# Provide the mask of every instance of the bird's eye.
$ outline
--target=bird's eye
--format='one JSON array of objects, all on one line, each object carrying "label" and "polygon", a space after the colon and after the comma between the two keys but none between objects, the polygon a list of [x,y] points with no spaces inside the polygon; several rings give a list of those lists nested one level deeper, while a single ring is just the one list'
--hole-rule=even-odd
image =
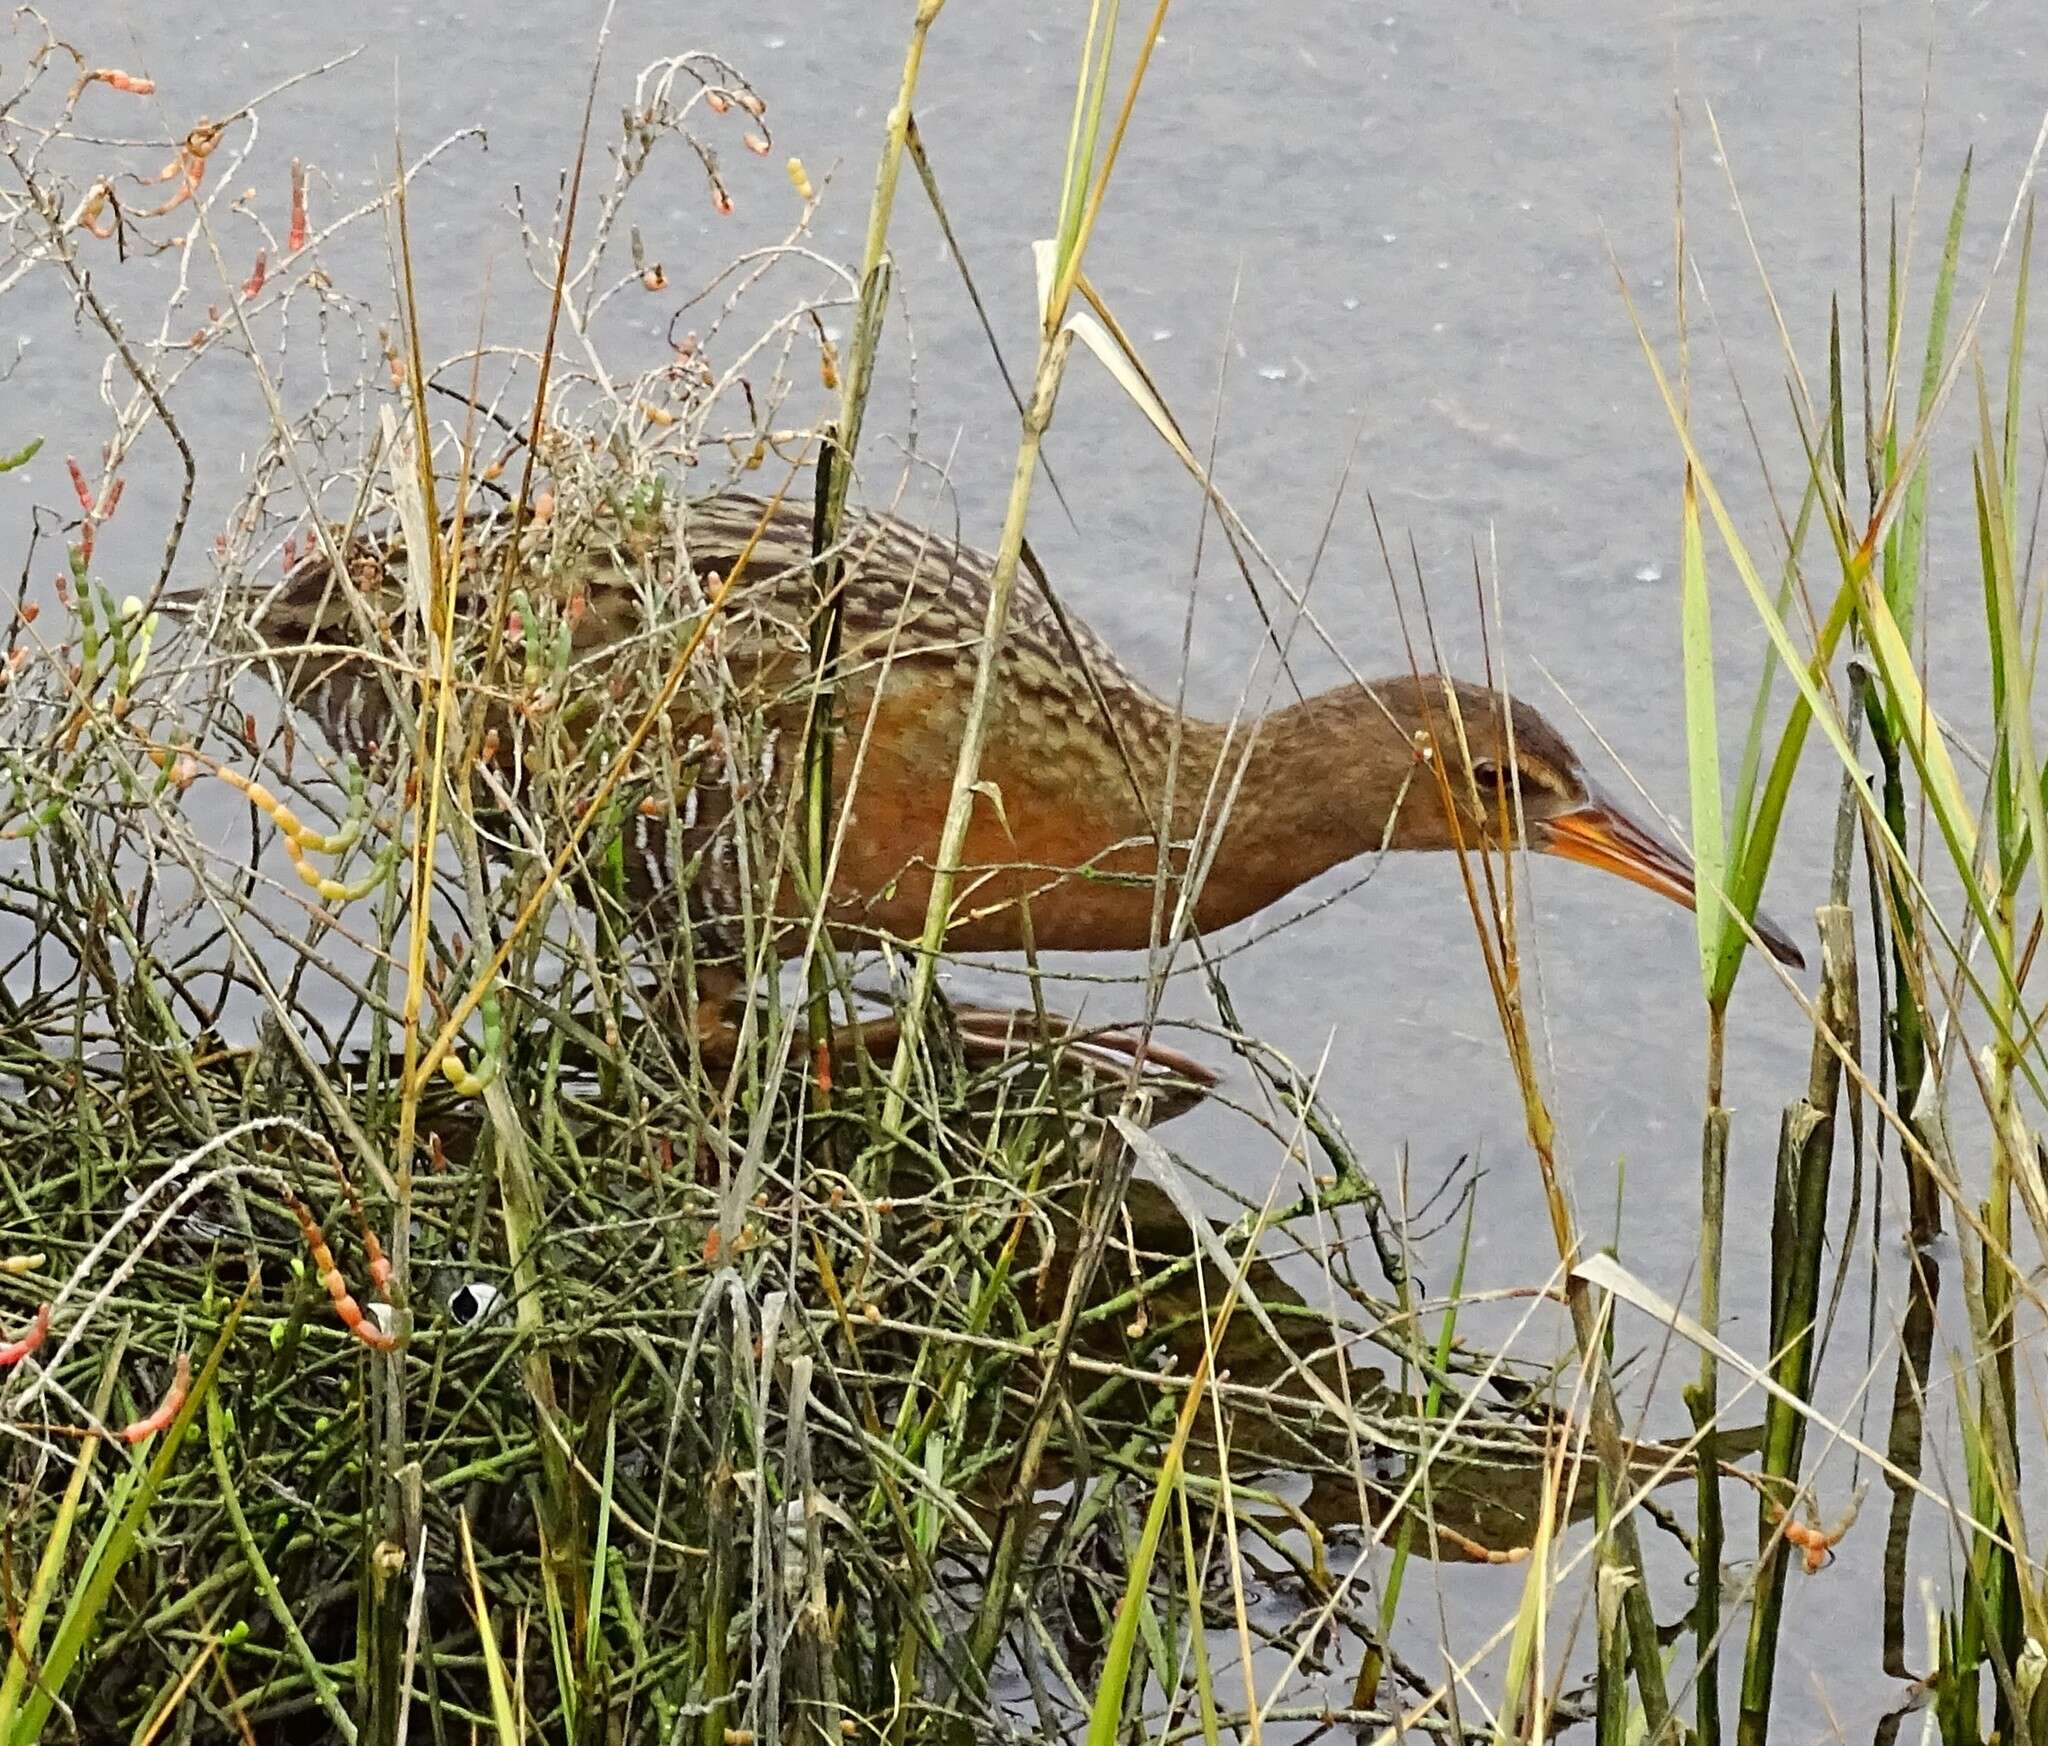
[{"label": "bird's eye", "polygon": [[1555,780],[1544,767],[1525,762],[1516,767],[1505,761],[1482,759],[1473,761],[1471,774],[1476,793],[1485,803],[1504,808],[1548,804],[1558,796]]}]

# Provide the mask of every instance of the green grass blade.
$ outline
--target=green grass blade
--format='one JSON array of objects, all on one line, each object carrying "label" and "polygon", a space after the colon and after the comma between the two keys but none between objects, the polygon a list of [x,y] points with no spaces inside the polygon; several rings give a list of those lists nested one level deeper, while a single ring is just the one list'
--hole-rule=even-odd
[{"label": "green grass blade", "polygon": [[1556,1488],[1547,1484],[1541,1489],[1539,1514],[1528,1557],[1521,1599],[1516,1613],[1503,1682],[1503,1699],[1493,1735],[1496,1746],[1510,1746],[1525,1733],[1531,1740],[1543,1737],[1540,1721],[1540,1664],[1536,1659],[1537,1634],[1551,1603],[1555,1577],[1549,1562],[1556,1527],[1555,1506]]},{"label": "green grass blade", "polygon": [[1203,1590],[1183,1476],[1176,1488],[1178,1529],[1183,1549],[1183,1578],[1189,1617],[1188,1629],[1193,1662],[1192,1676],[1199,1707],[1203,1746],[1221,1746],[1221,1729],[1201,1607]]},{"label": "green grass blade", "polygon": [[1075,92],[1066,151],[1055,236],[1061,251],[1068,249],[1078,229],[1085,196],[1094,165],[1094,155],[1119,0],[1108,0],[1108,19],[1104,21],[1104,0],[1091,0],[1076,72]]},{"label": "green grass blade", "polygon": [[617,1416],[608,1412],[606,1423],[606,1444],[592,1567],[593,1576],[583,1663],[586,1679],[595,1676],[602,1644],[604,1575],[607,1565],[615,1486],[617,1430]]},{"label": "green grass blade", "polygon": [[230,1311],[205,1362],[172,1422],[159,1436],[149,1458],[125,1492],[123,1505],[103,1537],[103,1547],[65,1609],[36,1683],[22,1707],[11,1737],[14,1746],[28,1746],[39,1739],[56,1699],[96,1635],[118,1577],[139,1542],[143,1528],[199,1411],[209,1399],[250,1297],[245,1293]]},{"label": "green grass blade", "polygon": [[1998,766],[2013,765],[2012,780],[2000,782],[1999,812],[2009,838],[2013,789],[2025,818],[2040,895],[2048,902],[2048,819],[2044,814],[2031,712],[2031,665],[2025,657],[2015,576],[2016,556],[2009,538],[2013,518],[2004,500],[1985,384],[1980,367],[1977,378],[1981,445],[1975,471],[1982,547],[1990,563],[1985,578],[1992,643],[1995,694],[2001,709],[1998,731],[2003,753]]},{"label": "green grass blade", "polygon": [[1693,853],[1698,873],[1700,897],[1695,909],[1703,987],[1711,999],[1727,920],[1723,904],[1707,894],[1727,891],[1727,862],[1715,692],[1715,668],[1708,583],[1696,484],[1691,466],[1686,467],[1682,489],[1681,590],[1683,669]]},{"label": "green grass blade", "polygon": [[1989,649],[1988,669],[1995,740],[1991,763],[1991,789],[2002,877],[2011,878],[2011,860],[2017,849],[2017,815],[2010,774],[2012,747],[2006,730],[2007,708],[2006,687],[2008,652],[1997,578],[2001,569],[1991,496],[1987,491],[1981,454],[1973,460],[1972,476],[1986,632]]},{"label": "green grass blade", "polygon": [[335,1684],[314,1653],[263,1555],[241,1505],[227,1451],[228,1415],[216,1394],[207,1401],[208,1443],[222,1504],[249,1570],[250,1580],[282,1633],[292,1658],[298,1663],[318,1703],[341,1740],[352,1744],[356,1737],[355,1724],[344,1706]]},{"label": "green grass blade", "polygon": [[79,1452],[41,1559],[25,1606],[10,1632],[12,1643],[4,1684],[0,1684],[0,1737],[12,1738],[12,1725],[18,1706],[22,1687],[36,1657],[42,1628],[78,1517],[79,1502],[102,1441],[92,1437]]},{"label": "green grass blade", "polygon": [[1231,1292],[1225,1299],[1210,1343],[1190,1387],[1171,1441],[1162,1459],[1148,1511],[1129,1564],[1100,1671],[1086,1737],[1088,1746],[1116,1746],[1130,1684],[1133,1677],[1140,1618],[1149,1605],[1149,1583],[1171,1503],[1178,1492],[1186,1443],[1196,1415],[1206,1400],[1212,1370],[1210,1356],[1222,1337],[1235,1302],[1237,1282],[1233,1281]]},{"label": "green grass blade", "polygon": [[[1086,1735],[1087,1746],[1115,1746],[1134,1669],[1140,1614],[1148,1604],[1148,1587],[1170,1508],[1178,1494],[1186,1446],[1196,1418],[1206,1405],[1217,1352],[1227,1333],[1252,1263],[1262,1219],[1251,1233],[1216,1314],[1176,1420],[1173,1434],[1161,1457],[1146,1517],[1130,1562],[1100,1669]],[[1144,1156],[1161,1152],[1158,1142],[1120,1116],[1115,1123],[1125,1140]]]},{"label": "green grass blade", "polygon": [[[540,1566],[541,1610],[546,1627],[557,1692],[560,1698],[565,1728],[571,1739],[577,1736],[582,1712],[581,1689],[576,1677],[575,1658],[568,1608],[563,1595],[560,1566],[566,1563],[560,1550],[543,1541]],[[487,1640],[491,1637],[479,1596],[477,1615],[479,1634]]]},{"label": "green grass blade", "polygon": [[[1967,153],[1952,205],[1941,264],[1931,306],[1918,405],[1918,421],[1924,423],[1932,407],[1942,375],[1948,320],[1954,287],[1972,169],[1972,156]],[[1891,615],[1908,641],[1915,612],[1924,547],[1928,461],[1922,457],[1907,491],[1901,522],[1897,566],[1887,565],[1884,596]]]},{"label": "green grass blade", "polygon": [[[1776,636],[1766,640],[1766,670],[1752,719],[1729,854],[1730,874],[1726,894],[1728,912],[1746,918],[1755,915],[1813,717],[1814,683],[1827,670],[1842,636],[1854,618],[1854,593],[1844,584],[1824,621],[1811,665],[1801,663]],[[1754,811],[1750,804],[1768,686],[1778,663],[1789,667],[1796,691],[1761,790],[1755,792]],[[1790,601],[1799,550],[1812,508],[1818,504],[1839,546],[1840,537],[1822,491],[1818,467],[1810,464],[1801,518],[1780,590],[1770,609],[1770,621],[1782,627]],[[1725,1005],[1744,958],[1745,935],[1732,924],[1724,934],[1708,992],[1709,1005]]]},{"label": "green grass blade", "polygon": [[[1767,643],[1733,793],[1727,852],[1731,866],[1739,866],[1746,854],[1749,831],[1757,800],[1763,745],[1780,664],[1776,646]],[[1809,478],[1794,527],[1790,548],[1774,606],[1781,619],[1789,612],[1799,559],[1817,495],[1817,482]]]},{"label": "green grass blade", "polygon": [[2008,352],[2003,443],[2004,474],[2003,479],[2008,551],[2018,552],[2017,513],[2019,499],[2020,411],[2022,404],[2022,375],[2035,212],[2034,204],[2030,199],[2020,245],[2014,303],[2013,323]]}]

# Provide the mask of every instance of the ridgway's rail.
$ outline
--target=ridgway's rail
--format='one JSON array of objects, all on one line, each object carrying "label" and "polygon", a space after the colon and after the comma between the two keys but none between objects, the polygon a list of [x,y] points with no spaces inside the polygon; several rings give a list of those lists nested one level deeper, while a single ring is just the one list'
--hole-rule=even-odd
[{"label": "ridgway's rail", "polygon": [[[1695,885],[1689,861],[1597,788],[1562,735],[1532,706],[1471,682],[1408,674],[1338,687],[1231,727],[1178,711],[1134,679],[1098,635],[1056,611],[1032,578],[1019,578],[985,731],[977,795],[945,944],[958,951],[1139,949],[1152,941],[1161,835],[1171,866],[1168,913],[1193,867],[1192,923],[1206,932],[1254,914],[1325,870],[1369,853],[1518,847],[1591,865],[1691,906]],[[564,805],[623,739],[743,550],[746,564],[622,795],[624,891],[638,928],[692,927],[706,994],[740,986],[746,916],[781,921],[752,933],[785,954],[800,945],[800,807],[819,611],[810,504],[729,494],[669,512],[598,511],[581,526],[528,528],[506,627],[506,680],[489,713],[501,782],[514,795],[550,788]],[[956,538],[881,513],[848,511],[838,551],[840,642],[831,673],[836,850],[828,914],[841,943],[921,933],[988,602],[994,560]],[[317,553],[298,562],[251,616],[273,678],[340,752],[368,761],[391,747],[394,701],[408,696],[420,658],[399,654],[406,597],[403,552],[365,536],[347,554],[357,601]],[[486,540],[462,567],[463,648],[482,649],[476,622],[501,589],[502,557]],[[1759,915],[1759,938],[1785,963],[1802,962],[1790,939]]]}]

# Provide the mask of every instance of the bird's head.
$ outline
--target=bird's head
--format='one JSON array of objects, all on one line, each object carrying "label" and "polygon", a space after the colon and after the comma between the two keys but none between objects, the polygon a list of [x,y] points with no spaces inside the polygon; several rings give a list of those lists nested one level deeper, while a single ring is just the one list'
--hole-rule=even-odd
[{"label": "bird's head", "polygon": [[[1404,676],[1368,684],[1365,707],[1380,723],[1375,739],[1390,729],[1405,743],[1411,770],[1407,793],[1394,819],[1388,846],[1405,850],[1519,846],[1590,866],[1637,883],[1691,909],[1696,903],[1695,873],[1689,859],[1598,787],[1561,733],[1533,706],[1477,684],[1433,676]],[[1804,957],[1786,933],[1759,910],[1755,930],[1775,959],[1802,968]]]}]

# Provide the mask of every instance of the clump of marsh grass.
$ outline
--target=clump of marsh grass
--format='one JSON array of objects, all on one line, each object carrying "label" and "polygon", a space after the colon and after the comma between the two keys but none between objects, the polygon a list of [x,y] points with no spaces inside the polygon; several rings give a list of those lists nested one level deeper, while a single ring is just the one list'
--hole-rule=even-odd
[{"label": "clump of marsh grass", "polygon": [[[2020,1233],[2040,1243],[2038,1026],[2024,990],[2041,919],[2042,782],[2030,721],[2039,604],[2031,516],[2022,512],[2023,388],[2038,142],[2003,216],[1986,279],[1957,317],[1961,244],[1973,173],[1965,161],[1949,209],[1920,338],[1908,331],[1922,167],[1907,208],[1874,209],[1859,160],[1861,385],[1844,362],[1844,320],[1831,310],[1822,396],[1814,394],[1762,259],[1749,246],[1784,347],[1786,386],[1803,463],[1797,512],[1766,536],[1740,526],[1694,433],[1687,339],[1696,266],[1680,218],[1678,371],[1643,347],[1680,444],[1683,613],[1694,848],[1701,874],[1700,942],[1708,1027],[1699,1317],[1687,1318],[1610,1264],[1598,1275],[1700,1347],[1702,1374],[1689,1393],[1705,1473],[1712,1472],[1727,1368],[1767,1395],[1753,1561],[1727,1592],[1720,1486],[1701,1486],[1693,1690],[1700,1737],[1721,1738],[1724,1682],[1735,1686],[1739,1740],[1767,1739],[1795,1567],[1817,1573],[1851,1529],[1873,1468],[1894,1498],[1883,1553],[1883,1673],[1900,1682],[1884,1739],[1922,1691],[1945,1742],[2034,1736],[2041,1642],[2039,1551],[2028,1542],[2020,1484],[2029,1446],[2026,1306],[2036,1300]],[[1772,1201],[1768,1337],[1762,1351],[1740,1358],[1720,1338],[1718,1307],[1729,1127],[1721,1095],[1726,1013],[1764,875],[1814,728],[1841,774],[1829,899],[1817,913],[1823,956],[1807,1085],[1782,1118]],[[1878,1164],[1897,1156],[1913,1265],[1896,1327],[1891,1432],[1882,1451],[1861,1440],[1865,1396],[1883,1367],[1874,1302],[1854,1425],[1816,1409],[1865,1200],[1865,1122],[1873,1124]],[[1934,608],[1928,482],[1953,429],[1967,440],[1975,549],[1947,570],[1975,569],[1973,597],[1943,610],[1982,621],[1982,694],[1936,698],[1923,630]],[[1725,565],[1769,642],[1733,789],[1720,774],[1709,575]],[[1955,1546],[1949,1601],[1932,1603],[1925,1660],[1908,1660],[1909,1538],[1916,1509],[1933,1509]],[[1942,1391],[1930,1364],[1943,1228],[1954,1220],[1966,1312],[1947,1447],[1929,1397]],[[1842,1228],[1828,1228],[1838,1128],[1850,1133],[1854,1177]],[[2002,371],[1989,361],[1997,294],[2011,299]],[[1817,1443],[1822,1463],[1854,1451],[1847,1488],[1808,1459]],[[1771,750],[1773,692],[1788,680],[1793,694]],[[1971,745],[1958,723],[1987,720],[1990,750]],[[1988,378],[2002,381],[2002,414],[1994,419]],[[1849,1493],[1845,1509],[1823,1505],[1829,1487]],[[1977,1135],[1975,1158],[1957,1150],[1958,1133]],[[1790,496],[1765,467],[1774,505]],[[1956,762],[1976,766],[1974,800]],[[1730,161],[1710,111],[1717,161]]]},{"label": "clump of marsh grass", "polygon": [[[1918,201],[1886,227],[1866,202],[1856,320],[1830,319],[1819,393],[1781,321],[1800,474],[1773,529],[1743,528],[1694,423],[1703,292],[1680,201],[1678,357],[1648,356],[1673,432],[1705,1056],[1698,1314],[1668,1302],[1589,1236],[1544,1083],[1512,861],[1475,842],[1463,871],[1555,1245],[1526,1279],[1475,1304],[1463,1271],[1483,1185],[1459,1171],[1449,1214],[1368,1168],[1332,1116],[1322,1077],[1246,1037],[1162,853],[1155,952],[1128,994],[1149,1037],[1169,978],[1195,960],[1242,1070],[1229,1181],[1162,1142],[1169,1088],[1063,1036],[1038,962],[999,1060],[945,1001],[943,880],[921,940],[875,940],[864,971],[816,927],[778,975],[765,893],[826,888],[846,811],[829,733],[845,506],[945,488],[916,471],[882,490],[863,423],[894,301],[889,243],[899,197],[931,201],[974,295],[915,115],[921,66],[945,46],[942,0],[920,0],[882,144],[860,262],[838,268],[811,241],[820,192],[798,164],[780,243],[697,276],[690,332],[651,348],[626,310],[670,289],[642,182],[680,165],[719,212],[754,197],[740,154],[771,149],[765,96],[716,53],[677,55],[636,77],[608,155],[589,123],[614,87],[593,69],[582,147],[551,212],[516,214],[543,321],[507,341],[488,305],[445,357],[414,280],[421,153],[370,201],[326,218],[318,166],[266,166],[252,129],[277,92],[129,164],[81,123],[82,106],[157,96],[48,31],[1,125],[10,296],[59,286],[105,343],[115,387],[105,455],[34,528],[26,577],[63,566],[62,593],[19,590],[0,660],[0,1416],[10,1463],[0,1738],[646,1741],[1067,1739],[1541,1738],[1578,1722],[1620,1742],[1769,1734],[1803,1582],[1850,1558],[1865,1487],[1890,1491],[1879,1668],[1952,1745],[2041,1732],[2045,1585],[2025,1506],[2036,1450],[2043,1057],[2029,979],[2048,888],[2048,816],[2030,706],[2040,611],[2022,386],[2033,230],[2027,165],[1983,287],[1962,291],[1968,172],[1951,202],[1922,332],[1910,330]],[[697,1047],[691,956],[637,935],[608,900],[638,805],[678,782],[665,697],[688,677],[744,755],[748,721],[710,662],[722,599],[686,590],[689,498],[730,483],[815,503],[812,736],[795,804],[743,807],[751,1003],[729,1061]],[[1248,576],[1265,565],[1086,266],[1167,7],[1120,45],[1115,0],[1084,22],[1064,173],[1038,256],[1038,320],[976,696],[995,684],[1010,591],[1039,586],[1025,532],[1063,381],[1079,346],[1181,460]],[[1816,755],[1840,770],[1820,976],[1772,1163],[1769,1324],[1745,1347],[1720,1309],[1729,1151],[1727,1019],[1798,771]],[[233,606],[310,549],[380,551],[408,600],[380,663],[399,731],[377,768],[348,767],[276,704]],[[1924,647],[1943,575],[1927,480],[1946,429],[1967,439],[1982,693],[1938,698]],[[1845,1358],[1835,1326],[1874,1170],[1900,1177],[1914,1265],[1894,1344]],[[210,552],[192,550],[213,457],[178,421],[172,391],[203,369],[244,379],[270,422]],[[593,693],[560,629],[591,563],[630,577],[650,605],[647,645]],[[1700,1353],[1682,1442],[1642,1436],[1636,1320]],[[1729,581],[1768,649],[1737,757],[1724,767],[1714,668],[1730,651]],[[171,458],[164,546],[136,578],[111,553],[153,441]],[[551,780],[509,782],[484,724],[510,698]],[[173,637],[157,596],[209,578],[212,635]],[[382,229],[389,289],[347,294],[347,240]],[[1954,1577],[1912,1639],[1932,1520]],[[952,843],[981,791],[972,732],[950,777]],[[1935,1355],[1943,1267],[1960,1274],[1961,1332]],[[1282,662],[1305,596],[1273,571]],[[1863,1410],[1889,1365],[1893,1414],[1881,1440]],[[33,460],[35,429],[4,430],[0,470]],[[1673,1479],[1697,1483],[1689,1526],[1657,1499]],[[125,202],[126,175],[168,169],[150,203]],[[1186,857],[1198,881],[1230,794]]]}]

